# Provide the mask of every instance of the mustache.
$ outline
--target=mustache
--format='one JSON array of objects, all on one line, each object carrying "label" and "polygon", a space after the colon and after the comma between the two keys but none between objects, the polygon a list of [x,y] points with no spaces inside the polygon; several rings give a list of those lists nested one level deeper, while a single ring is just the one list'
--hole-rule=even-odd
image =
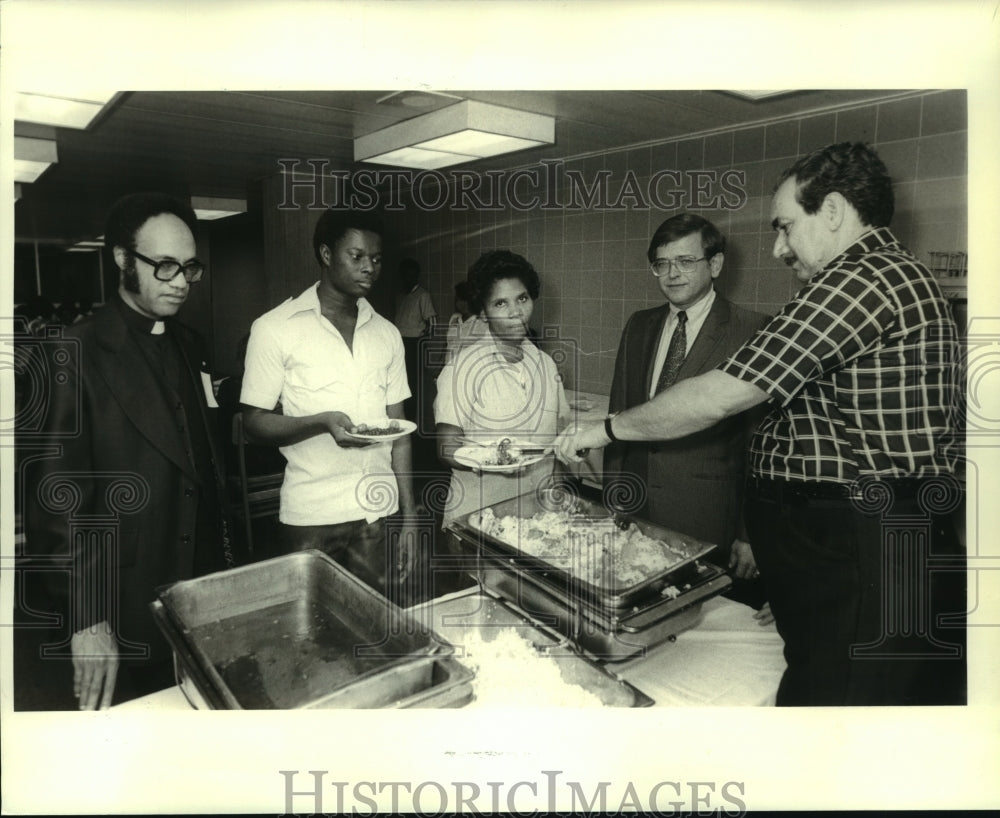
[{"label": "mustache", "polygon": [[782,260],[788,267],[792,267],[798,260],[797,256],[794,254],[789,254],[782,256]]}]

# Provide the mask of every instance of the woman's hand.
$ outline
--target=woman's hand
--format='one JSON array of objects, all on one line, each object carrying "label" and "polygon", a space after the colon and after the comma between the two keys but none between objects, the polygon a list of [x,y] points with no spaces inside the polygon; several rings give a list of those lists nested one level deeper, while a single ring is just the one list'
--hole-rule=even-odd
[{"label": "woman's hand", "polygon": [[436,428],[438,443],[438,457],[441,462],[453,469],[468,470],[467,466],[457,462],[454,458],[455,451],[463,445],[464,432],[461,427],[444,423],[437,423]]}]

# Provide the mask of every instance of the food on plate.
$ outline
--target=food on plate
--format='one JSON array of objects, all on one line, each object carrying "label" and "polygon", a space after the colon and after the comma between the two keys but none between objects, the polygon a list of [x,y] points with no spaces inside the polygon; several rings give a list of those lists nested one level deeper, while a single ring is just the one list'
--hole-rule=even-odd
[{"label": "food on plate", "polygon": [[[594,693],[563,678],[559,661],[540,654],[533,644],[520,635],[514,628],[490,628],[483,631],[471,631],[459,644],[462,651],[461,662],[477,673],[473,685],[474,696],[473,707],[558,707],[592,707],[603,706],[602,700]],[[530,696],[525,698],[524,679],[530,679]]]},{"label": "food on plate", "polygon": [[355,433],[374,436],[381,435],[389,435],[398,434],[401,430],[399,422],[395,420],[390,420],[386,426],[368,426],[361,424],[354,429]]},{"label": "food on plate", "polygon": [[621,588],[637,584],[690,558],[692,546],[679,538],[670,542],[654,539],[644,534],[634,524],[623,530],[613,517],[599,518],[564,511],[541,511],[526,519],[510,515],[498,517],[490,507],[470,516],[470,523],[488,535],[533,556],[541,558],[577,578],[600,587]]},{"label": "food on plate", "polygon": [[497,466],[514,465],[518,463],[521,457],[521,451],[519,447],[515,446],[510,438],[504,438],[488,448],[489,452],[486,458],[482,461],[483,465],[491,466],[495,465]]}]

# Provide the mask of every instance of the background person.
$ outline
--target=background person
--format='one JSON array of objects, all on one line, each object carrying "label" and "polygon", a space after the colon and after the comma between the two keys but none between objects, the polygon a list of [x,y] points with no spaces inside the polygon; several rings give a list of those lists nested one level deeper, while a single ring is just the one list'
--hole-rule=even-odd
[{"label": "background person", "polygon": [[416,403],[421,393],[422,380],[421,376],[420,345],[421,339],[429,337],[433,330],[437,313],[429,293],[419,282],[421,270],[418,262],[412,258],[403,258],[399,264],[398,271],[398,285],[402,295],[397,308],[395,323],[402,337],[405,351],[407,380],[414,397],[407,401],[406,408],[409,419],[417,421]]},{"label": "background person", "polygon": [[486,332],[486,325],[484,319],[472,309],[471,303],[473,296],[473,291],[469,281],[461,281],[454,287],[455,295],[454,300],[455,312],[450,316],[446,332],[446,362],[452,361],[461,349]]},{"label": "background person", "polygon": [[402,336],[405,354],[406,373],[411,395],[404,403],[404,415],[419,426],[411,440],[413,464],[419,476],[418,481],[422,482],[437,466],[432,415],[434,377],[440,364],[431,349],[437,313],[429,293],[420,283],[421,267],[414,258],[403,258],[398,266],[398,285],[402,296],[397,308],[395,323]]}]

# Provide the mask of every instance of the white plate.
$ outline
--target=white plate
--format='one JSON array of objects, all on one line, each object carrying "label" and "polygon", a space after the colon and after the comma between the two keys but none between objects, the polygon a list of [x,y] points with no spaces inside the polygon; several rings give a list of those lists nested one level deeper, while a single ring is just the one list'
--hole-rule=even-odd
[{"label": "white plate", "polygon": [[[515,472],[540,461],[547,455],[544,453],[531,454],[520,457],[517,462],[505,465],[483,463],[495,454],[492,445],[483,445],[481,446],[462,446],[454,452],[454,459],[461,464],[482,472],[510,473]],[[528,442],[520,442],[524,447],[539,448],[539,444],[535,444]],[[519,446],[518,442],[513,442],[514,447]]]},{"label": "white plate", "polygon": [[359,439],[377,442],[381,442],[392,441],[413,433],[417,427],[415,423],[411,421],[402,419],[393,419],[366,423],[365,425],[378,428],[386,428],[392,422],[396,423],[399,427],[399,431],[389,434],[385,434],[351,433],[351,436]]}]

